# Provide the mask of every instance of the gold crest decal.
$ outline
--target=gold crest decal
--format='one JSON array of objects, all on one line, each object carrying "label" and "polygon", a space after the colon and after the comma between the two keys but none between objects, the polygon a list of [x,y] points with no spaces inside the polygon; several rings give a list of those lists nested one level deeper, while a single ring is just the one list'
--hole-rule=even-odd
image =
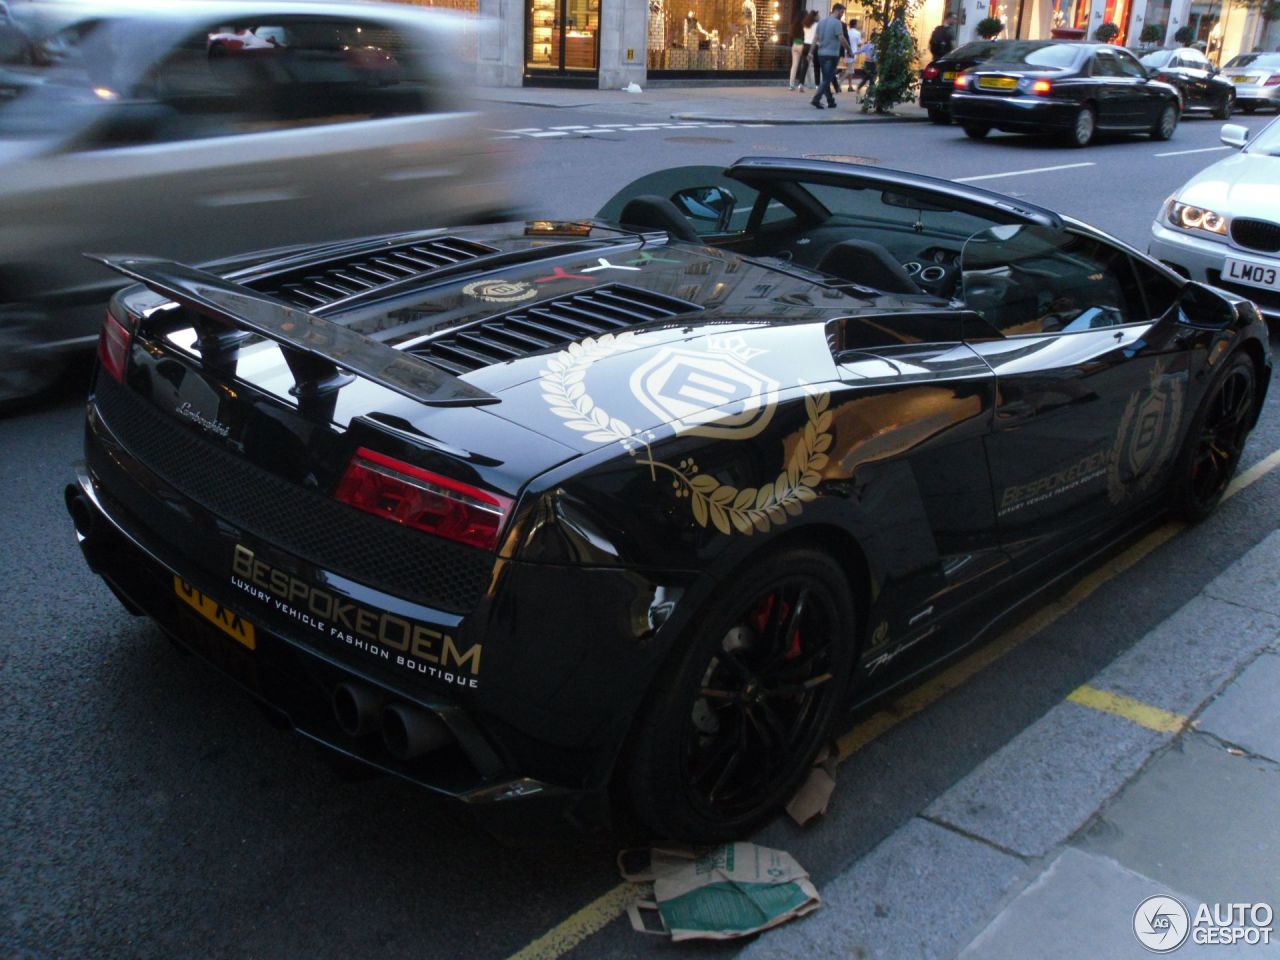
[{"label": "gold crest decal", "polygon": [[[587,371],[595,362],[630,348],[635,336],[628,332],[584,339],[551,358],[540,374],[544,400],[569,429],[583,433],[587,440],[619,443],[637,463],[648,467],[655,481],[659,470],[670,476],[675,497],[689,500],[693,519],[701,527],[713,526],[723,534],[765,532],[802,512],[804,502],[814,501],[833,440],[829,391],[811,390],[805,395],[806,422],[782,470],[770,482],[740,489],[701,472],[692,456],[675,466],[652,459],[648,452],[653,433],[637,431],[596,405],[583,384]],[[647,409],[675,425],[676,432],[720,439],[747,439],[765,430],[776,408],[778,383],[751,370],[746,362],[756,355],[738,341],[729,346],[713,344],[710,352],[664,349],[636,370],[631,379],[632,389]],[[677,383],[690,384],[695,391],[707,388],[700,410],[721,397],[730,407],[728,415],[695,417],[691,408],[678,405],[693,398],[680,392]],[[696,379],[693,374],[704,374],[714,384]]]},{"label": "gold crest decal", "polygon": [[1131,395],[1119,425],[1108,468],[1108,495],[1113,504],[1145,494],[1173,455],[1181,420],[1185,387],[1185,376],[1165,374],[1163,365],[1157,364],[1152,371],[1149,385]]},{"label": "gold crest decal", "polygon": [[710,338],[707,350],[694,350],[682,347],[664,348],[634,371],[630,379],[631,391],[649,411],[664,421],[669,421],[677,434],[702,436],[714,439],[747,439],[761,433],[771,420],[777,405],[778,382],[748,366],[750,359],[765,351],[749,348],[740,336],[728,339]]},{"label": "gold crest decal", "polygon": [[536,288],[522,281],[514,281],[487,279],[473,282],[463,287],[463,291],[466,295],[489,302],[502,303],[512,303],[526,300],[536,295]]}]

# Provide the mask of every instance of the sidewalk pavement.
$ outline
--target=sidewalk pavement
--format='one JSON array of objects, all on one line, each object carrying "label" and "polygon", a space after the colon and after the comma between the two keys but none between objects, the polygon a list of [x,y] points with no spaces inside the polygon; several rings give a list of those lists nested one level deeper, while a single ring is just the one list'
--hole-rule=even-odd
[{"label": "sidewalk pavement", "polygon": [[765,934],[739,955],[746,960],[809,959],[818,956],[896,960],[1117,960],[1152,956],[1135,935],[1138,906],[1154,894],[1176,897],[1194,919],[1200,905],[1267,902],[1274,912],[1270,945],[1206,945],[1189,936],[1178,956],[1239,957],[1251,960],[1280,957],[1280,532],[1274,532],[1129,650],[970,773],[822,890],[824,907],[809,917]]},{"label": "sidewalk pavement", "polygon": [[527,87],[523,88],[482,87],[472,93],[474,99],[493,103],[631,114],[648,119],[674,119],[693,122],[775,125],[792,124],[832,124],[917,122],[927,120],[927,113],[915,103],[899,104],[891,114],[862,113],[855,95],[844,91],[839,95],[837,109],[814,109],[809,102],[813,92],[790,91],[784,81],[766,81],[754,85],[651,87],[636,95],[619,90],[600,90]]}]

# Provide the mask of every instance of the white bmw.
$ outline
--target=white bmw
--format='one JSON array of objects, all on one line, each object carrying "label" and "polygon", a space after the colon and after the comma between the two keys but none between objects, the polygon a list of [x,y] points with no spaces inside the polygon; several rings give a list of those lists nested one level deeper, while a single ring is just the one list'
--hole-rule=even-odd
[{"label": "white bmw", "polygon": [[1240,152],[1211,165],[1189,180],[1165,204],[1153,224],[1148,252],[1184,276],[1249,297],[1271,321],[1280,320],[1280,118],[1275,119],[1251,138],[1246,126],[1225,124],[1220,135],[1223,143],[1240,148]]}]

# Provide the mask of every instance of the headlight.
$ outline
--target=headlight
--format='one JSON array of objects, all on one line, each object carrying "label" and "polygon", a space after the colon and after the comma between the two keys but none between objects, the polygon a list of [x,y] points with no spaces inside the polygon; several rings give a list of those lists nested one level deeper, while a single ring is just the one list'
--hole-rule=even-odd
[{"label": "headlight", "polygon": [[1174,201],[1172,204],[1167,218],[1171,224],[1182,229],[1203,231],[1222,236],[1227,235],[1228,218],[1213,211]]}]

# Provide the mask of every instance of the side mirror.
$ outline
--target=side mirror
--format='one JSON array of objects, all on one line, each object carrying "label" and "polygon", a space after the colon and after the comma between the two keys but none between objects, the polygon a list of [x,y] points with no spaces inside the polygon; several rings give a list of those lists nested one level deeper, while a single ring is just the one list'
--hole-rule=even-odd
[{"label": "side mirror", "polygon": [[1216,329],[1224,329],[1237,321],[1239,315],[1234,301],[1227,295],[1215,289],[1200,283],[1192,281],[1185,284],[1179,294],[1178,303],[1182,321],[1192,326]]},{"label": "side mirror", "polygon": [[728,232],[733,214],[736,207],[736,198],[729,190],[716,186],[681,189],[670,198],[682,212],[695,222],[714,224],[714,232],[721,233]]},{"label": "side mirror", "polygon": [[1220,141],[1224,144],[1238,149],[1243,147],[1247,144],[1250,133],[1248,128],[1239,124],[1224,124],[1220,132]]}]

